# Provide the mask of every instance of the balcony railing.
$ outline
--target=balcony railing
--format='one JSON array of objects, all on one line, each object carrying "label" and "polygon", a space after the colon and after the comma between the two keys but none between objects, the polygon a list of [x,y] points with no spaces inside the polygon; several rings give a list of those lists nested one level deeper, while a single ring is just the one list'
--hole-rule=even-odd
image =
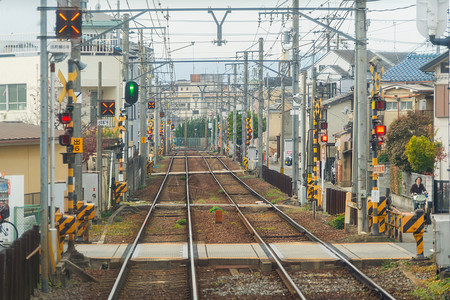
[{"label": "balcony railing", "polygon": [[[39,34],[35,33],[28,33],[25,34],[0,35],[0,55],[5,56],[21,56],[37,54],[40,50],[40,42],[37,38]],[[120,53],[121,50],[118,48],[120,44],[119,40],[114,38],[99,38],[87,45],[81,47],[81,53],[86,55],[108,55],[116,53]],[[48,33],[48,36],[54,36],[54,33]],[[84,38],[88,39],[91,37],[87,36]],[[50,43],[53,40],[49,39]]]}]

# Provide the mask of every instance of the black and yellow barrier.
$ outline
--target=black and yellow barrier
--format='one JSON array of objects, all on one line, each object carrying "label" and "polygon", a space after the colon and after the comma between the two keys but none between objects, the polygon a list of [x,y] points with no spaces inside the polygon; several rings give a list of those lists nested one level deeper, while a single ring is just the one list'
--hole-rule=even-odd
[{"label": "black and yellow barrier", "polygon": [[74,215],[69,215],[60,213],[59,208],[55,214],[55,221],[58,234],[58,257],[62,256],[63,250],[63,246],[66,235],[70,234],[74,234],[76,229],[76,219]]},{"label": "black and yellow barrier", "polygon": [[310,201],[314,200],[315,191],[314,180],[310,177],[312,176],[308,176],[307,183],[307,199]]},{"label": "black and yellow barrier", "polygon": [[83,240],[87,242],[89,239],[89,220],[90,220],[94,219],[95,215],[95,205],[91,203],[85,203],[81,201],[78,201],[77,204],[76,215],[77,223],[76,228],[77,226],[76,236],[79,240]]},{"label": "black and yellow barrier", "polygon": [[417,258],[421,259],[424,258],[423,251],[423,234],[425,229],[425,225],[424,210],[419,209],[412,213],[406,213],[402,214],[402,233],[412,233],[416,241],[416,248]]},{"label": "black and yellow barrier", "polygon": [[114,183],[113,187],[113,191],[112,196],[113,196],[112,203],[113,201],[112,205],[116,207],[117,206],[118,206],[120,202],[120,198],[127,190],[127,186],[126,182],[120,182],[118,181]]},{"label": "black and yellow barrier", "polygon": [[244,165],[244,169],[248,170],[248,157],[244,157],[243,161],[242,161]]}]

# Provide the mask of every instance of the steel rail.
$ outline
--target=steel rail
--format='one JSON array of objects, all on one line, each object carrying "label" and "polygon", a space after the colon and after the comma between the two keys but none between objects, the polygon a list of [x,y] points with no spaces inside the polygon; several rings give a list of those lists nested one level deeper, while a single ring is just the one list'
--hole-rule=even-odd
[{"label": "steel rail", "polygon": [[273,204],[258,193],[239,178],[233,171],[229,169],[226,165],[220,158],[216,156],[216,159],[218,159],[224,167],[236,179],[253,194],[261,200],[268,204],[285,220],[291,225],[298,230],[306,235],[310,239],[315,242],[319,243],[344,263],[346,267],[355,278],[375,292],[383,299],[395,300],[396,299],[385,290],[362,272],[347,259],[344,254],[333,246],[329,244],[324,242],[317,237],[295,221],[290,217]]},{"label": "steel rail", "polygon": [[165,176],[163,181],[154,200],[138,233],[137,236],[127,254],[123,264],[111,290],[107,300],[113,300],[118,299],[120,291],[124,283],[129,270],[129,263],[133,255],[137,245],[140,241],[142,237],[145,228],[156,205],[158,199],[161,193],[167,179],[174,160],[173,156],[172,156]]},{"label": "steel rail", "polygon": [[191,296],[192,299],[197,300],[198,298],[198,293],[197,278],[195,264],[194,248],[193,241],[193,236],[191,210],[190,202],[189,183],[189,174],[188,161],[188,157],[185,152],[186,179],[186,200],[187,214],[188,222],[187,220],[188,228],[188,246],[189,250],[190,272]]},{"label": "steel rail", "polygon": [[204,156],[203,158],[211,174],[229,200],[232,202],[237,212],[244,224],[249,230],[258,242],[266,254],[268,254],[269,259],[274,260],[277,266],[277,271],[284,284],[285,284],[291,294],[295,297],[303,300],[307,299],[300,290],[281,263],[281,261],[276,254],[267,244],[261,237],[257,232],[255,228],[252,226],[239,207],[239,205],[235,202],[222,185],[210,167],[208,162]]}]

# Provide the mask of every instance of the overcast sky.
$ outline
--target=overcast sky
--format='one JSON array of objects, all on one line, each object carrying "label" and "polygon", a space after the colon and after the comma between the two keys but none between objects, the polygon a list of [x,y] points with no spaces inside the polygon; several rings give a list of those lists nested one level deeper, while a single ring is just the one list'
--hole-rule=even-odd
[{"label": "overcast sky", "polygon": [[[216,38],[217,27],[211,15],[204,11],[198,12],[172,12],[144,14],[137,22],[147,26],[168,26],[169,38],[165,44],[161,33],[146,31],[144,40],[155,48],[156,59],[166,59],[169,48],[173,59],[232,58],[236,56],[236,52],[246,50],[257,50],[258,37],[264,38],[264,51],[266,59],[277,59],[284,48],[289,51],[289,45],[283,47],[281,43],[282,32],[290,29],[293,21],[281,14],[265,15],[259,15],[257,11],[234,11],[226,17],[223,27],[223,38],[228,42],[220,48],[212,43]],[[417,32],[415,20],[416,14],[415,0],[382,0],[368,3],[368,29],[369,49],[374,50],[408,52],[428,52],[437,51]],[[0,0],[0,35],[39,32],[39,13],[36,8],[40,4],[40,0]],[[194,7],[261,7],[272,8],[278,6],[287,7],[292,4],[292,0],[260,0],[256,1],[242,0],[190,0],[120,0],[121,9],[155,8]],[[325,49],[324,29],[301,17],[300,24],[300,52],[308,54]],[[354,12],[333,11],[303,11],[310,16],[325,23],[328,15],[332,27],[337,27],[346,34],[354,36]],[[217,63],[213,64],[176,64],[177,79],[186,79],[190,73],[221,72],[225,70],[224,64]],[[300,0],[300,7],[349,7],[354,1]],[[88,9],[116,9],[118,0],[90,0],[87,4]],[[55,22],[54,11],[50,11],[48,22],[49,33],[53,30]],[[340,40],[340,47],[353,49],[355,43],[345,40]],[[224,13],[216,11],[216,17],[220,21]],[[56,1],[48,0],[48,6],[56,6]],[[188,45],[195,41],[194,45],[180,50],[176,50]],[[332,41],[332,47],[336,42],[336,37]],[[132,39],[137,37],[136,33],[132,35]],[[137,27],[132,22],[131,27]]]}]

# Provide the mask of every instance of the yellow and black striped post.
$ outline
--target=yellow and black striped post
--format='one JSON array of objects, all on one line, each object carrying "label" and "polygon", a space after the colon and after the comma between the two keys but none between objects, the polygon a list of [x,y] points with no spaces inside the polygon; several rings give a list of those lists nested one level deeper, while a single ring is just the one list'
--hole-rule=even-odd
[{"label": "yellow and black striped post", "polygon": [[248,157],[244,157],[243,159],[243,163],[245,170],[248,170]]},{"label": "yellow and black striped post", "polygon": [[76,228],[76,220],[75,216],[71,215],[63,214],[58,209],[56,213],[55,214],[55,220],[57,225],[58,237],[58,258],[59,260],[63,252],[63,248],[65,237],[66,235],[73,236],[75,232]]},{"label": "yellow and black striped post", "polygon": [[85,241],[85,242],[89,241],[89,220],[90,220],[94,219],[95,215],[95,205],[91,203],[85,203],[81,201],[78,201],[77,204],[76,218],[77,228],[76,235],[78,239],[81,239]]},{"label": "yellow and black striped post", "polygon": [[126,182],[120,182],[116,181],[114,184],[113,193],[112,192],[113,200],[113,206],[115,207],[119,206],[120,202],[120,198],[127,190],[127,186]]},{"label": "yellow and black striped post", "polygon": [[369,232],[373,231],[372,230],[373,223],[374,219],[373,210],[374,212],[373,207],[374,203],[372,201],[368,200],[367,210],[368,220]]},{"label": "yellow and black striped post", "polygon": [[[68,211],[69,215],[73,215],[76,198],[74,191],[74,171],[75,155],[73,152],[72,145],[67,146],[67,151],[68,175],[68,181],[67,179],[68,187]],[[73,107],[75,95],[73,89],[73,83],[77,76],[76,71],[74,67],[74,62],[71,58],[68,61],[68,78],[67,87],[68,103],[68,107]],[[74,231],[70,231],[69,236],[68,251],[75,251],[74,240]],[[68,127],[73,128],[73,121],[72,119]]]},{"label": "yellow and black striped post", "polygon": [[419,209],[412,213],[406,213],[402,214],[402,233],[413,233],[414,237],[416,241],[416,251],[418,259],[424,259],[423,250],[423,236],[425,225],[424,210]]}]

